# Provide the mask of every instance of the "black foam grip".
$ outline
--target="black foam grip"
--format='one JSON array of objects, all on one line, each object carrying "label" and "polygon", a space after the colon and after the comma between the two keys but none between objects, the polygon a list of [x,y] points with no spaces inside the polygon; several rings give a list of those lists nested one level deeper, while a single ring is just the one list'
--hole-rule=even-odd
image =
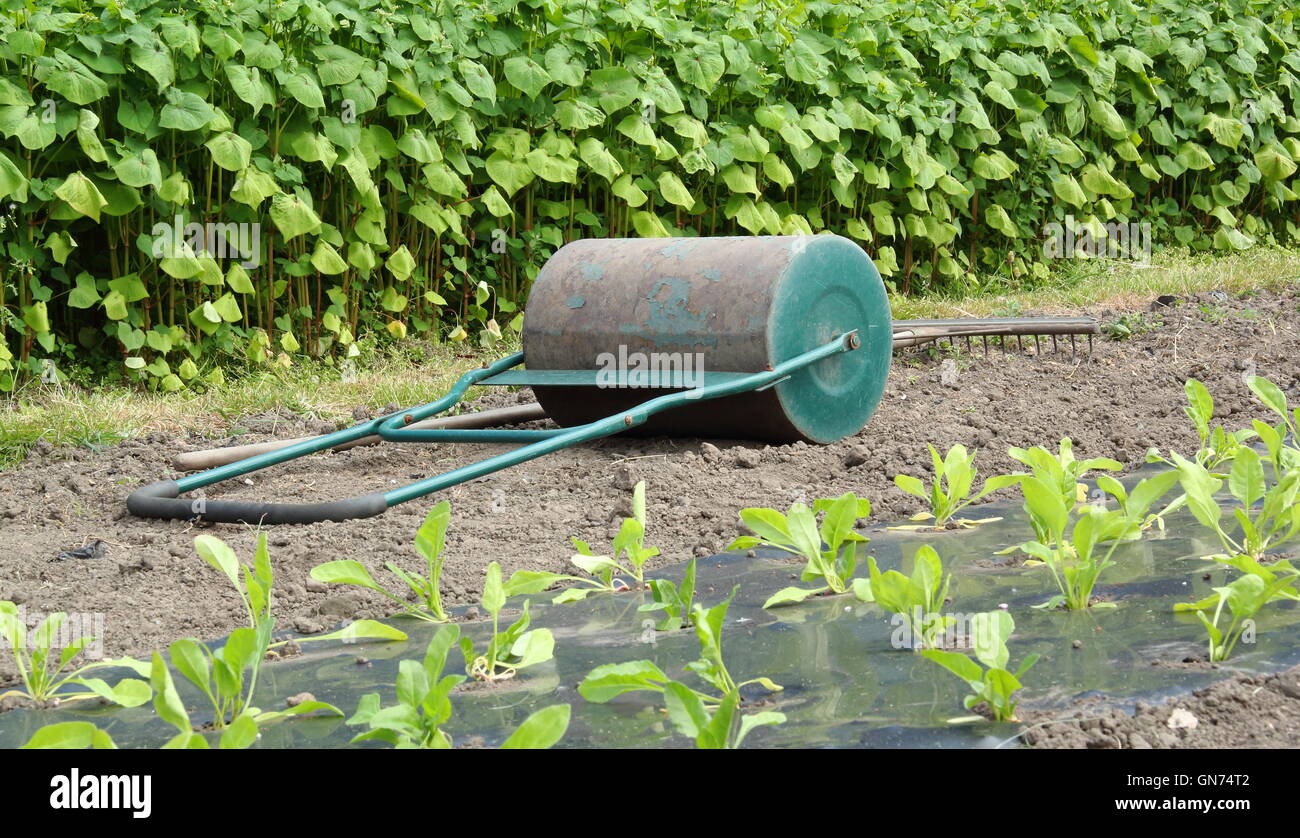
[{"label": "black foam grip", "polygon": [[308,504],[267,503],[243,501],[221,501],[180,498],[180,488],[175,480],[165,480],[144,486],[127,497],[128,512],[138,517],[186,520],[197,517],[217,523],[278,524],[302,524],[372,517],[385,511],[387,507],[383,494],[377,493],[334,501]]}]

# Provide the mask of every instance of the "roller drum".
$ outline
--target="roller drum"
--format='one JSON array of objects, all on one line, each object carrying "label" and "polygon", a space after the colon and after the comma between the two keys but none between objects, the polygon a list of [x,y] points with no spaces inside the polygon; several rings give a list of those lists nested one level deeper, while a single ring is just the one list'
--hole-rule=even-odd
[{"label": "roller drum", "polygon": [[[860,246],[837,235],[810,236],[577,240],[559,249],[540,271],[528,299],[523,334],[524,353],[528,370],[606,370],[612,359],[655,359],[665,363],[702,362],[704,372],[760,372],[857,329],[861,348],[820,361],[765,390],[701,402],[659,414],[639,429],[644,434],[829,443],[858,432],[870,418],[883,393],[892,347],[891,315],[880,275]],[[622,411],[665,391],[628,387],[534,386],[536,397],[553,419],[563,426],[582,424]]]}]

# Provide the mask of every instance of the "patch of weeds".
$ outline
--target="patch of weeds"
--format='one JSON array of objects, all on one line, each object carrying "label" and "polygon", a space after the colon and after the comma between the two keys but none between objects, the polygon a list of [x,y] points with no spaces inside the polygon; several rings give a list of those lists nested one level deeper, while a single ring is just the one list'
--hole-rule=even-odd
[{"label": "patch of weeds", "polygon": [[1120,341],[1128,339],[1162,327],[1164,323],[1163,318],[1158,314],[1138,313],[1126,314],[1101,326],[1101,333],[1113,340]]}]

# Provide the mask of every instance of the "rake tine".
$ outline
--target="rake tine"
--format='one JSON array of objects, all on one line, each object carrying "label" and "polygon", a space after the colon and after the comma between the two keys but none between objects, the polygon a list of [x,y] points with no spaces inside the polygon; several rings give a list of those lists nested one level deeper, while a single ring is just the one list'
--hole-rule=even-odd
[{"label": "rake tine", "polygon": [[1057,340],[1057,336],[1053,333],[1052,338],[1054,353],[1060,354],[1058,353],[1060,352],[1059,345]]},{"label": "rake tine", "polygon": [[984,351],[985,357],[988,357],[989,352],[988,351],[988,340],[987,336],[982,336],[982,340]]},{"label": "rake tine", "polygon": [[1018,334],[1016,335],[1017,339],[1018,349],[1019,353],[1023,354],[1024,349],[1023,344],[1023,340],[1021,335]]},{"label": "rake tine", "polygon": [[1070,337],[1071,349],[1071,356],[1072,363],[1077,361],[1076,348],[1075,335],[1071,333]]},{"label": "rake tine", "polygon": [[1041,335],[1035,334],[1033,336],[1035,344],[1035,356],[1041,356]]}]

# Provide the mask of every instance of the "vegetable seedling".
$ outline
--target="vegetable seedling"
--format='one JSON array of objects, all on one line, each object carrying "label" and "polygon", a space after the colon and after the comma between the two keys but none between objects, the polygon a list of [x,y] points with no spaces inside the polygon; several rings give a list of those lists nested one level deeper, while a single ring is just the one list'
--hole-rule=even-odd
[{"label": "vegetable seedling", "polygon": [[653,595],[653,602],[641,604],[638,610],[642,612],[664,611],[664,616],[655,626],[655,631],[673,631],[681,629],[693,621],[694,615],[693,609],[696,578],[696,559],[692,558],[688,563],[680,587],[670,580],[658,579],[650,580],[649,584]]},{"label": "vegetable seedling", "polygon": [[1129,493],[1115,480],[1098,481],[1102,492],[1115,493],[1120,508],[1111,510],[1088,504],[1075,511],[1066,497],[1059,492],[1059,484],[1051,475],[1023,477],[1021,486],[1025,501],[1025,507],[1038,540],[1023,543],[1016,548],[1031,556],[1026,566],[1047,566],[1060,593],[1035,608],[1053,608],[1063,605],[1070,610],[1081,610],[1091,607],[1114,607],[1114,603],[1091,603],[1092,593],[1102,572],[1113,565],[1112,554],[1122,542],[1138,537],[1150,507],[1173,487],[1177,479],[1176,472],[1165,472],[1139,482]]},{"label": "vegetable seedling", "polygon": [[[152,693],[146,681],[127,677],[112,686],[100,678],[88,676],[95,670],[125,666],[144,678],[148,676],[149,664],[130,658],[85,662],[83,652],[95,641],[93,636],[79,636],[60,648],[56,644],[61,640],[61,630],[67,618],[65,612],[56,612],[46,616],[30,634],[18,606],[9,601],[0,601],[0,636],[11,653],[22,687],[0,693],[0,700],[10,696],[21,696],[40,702],[56,699],[60,702],[78,701],[97,697],[124,707],[134,707],[148,701]],[[80,655],[84,662],[69,669]]]},{"label": "vegetable seedling", "polygon": [[1044,448],[1038,446],[1028,449],[1008,448],[1008,456],[1029,467],[1030,473],[1018,473],[1010,477],[1035,478],[1044,486],[1052,486],[1060,495],[1067,510],[1087,500],[1086,485],[1080,482],[1088,472],[1098,470],[1120,471],[1123,465],[1113,459],[1103,458],[1075,459],[1070,438],[1066,437],[1061,440],[1058,454],[1053,454]]},{"label": "vegetable seedling", "polygon": [[1287,398],[1280,388],[1264,377],[1254,376],[1247,379],[1247,385],[1258,399],[1282,419],[1273,426],[1255,419],[1252,423],[1255,432],[1267,447],[1276,478],[1280,480],[1284,472],[1300,469],[1300,407],[1290,409]]},{"label": "vegetable seedling", "polygon": [[1017,721],[1015,714],[1018,703],[1013,697],[1023,686],[1020,680],[1039,658],[1037,654],[1027,655],[1014,672],[1008,670],[1009,654],[1006,643],[1014,630],[1014,620],[1008,612],[1000,610],[973,615],[972,623],[975,660],[962,653],[933,649],[921,650],[922,655],[947,669],[966,683],[972,692],[964,700],[964,706],[970,710],[982,703],[986,704],[995,721]]},{"label": "vegetable seedling", "polygon": [[493,560],[487,569],[480,605],[492,618],[492,633],[481,653],[476,651],[472,639],[468,637],[460,637],[459,642],[466,666],[466,673],[477,680],[492,681],[514,677],[518,670],[550,660],[553,655],[554,639],[550,630],[544,628],[529,630],[531,620],[528,601],[524,602],[521,616],[504,631],[498,631],[500,613],[509,597],[519,593],[536,592],[537,586],[549,583],[535,574],[514,574],[508,583],[503,583],[500,565]]},{"label": "vegetable seedling", "polygon": [[1015,484],[1019,478],[1013,475],[998,475],[988,479],[978,493],[971,495],[973,483],[977,473],[974,463],[977,452],[970,452],[962,445],[953,445],[942,458],[934,446],[927,444],[932,458],[934,477],[929,489],[919,478],[901,474],[895,476],[894,482],[900,489],[930,503],[930,511],[913,516],[912,521],[932,521],[929,525],[913,525],[890,527],[896,530],[945,530],[952,524],[956,528],[971,529],[981,524],[1002,520],[998,518],[968,519],[954,517],[962,509],[999,489]]},{"label": "vegetable seedling", "polygon": [[923,545],[916,551],[911,578],[894,569],[881,573],[873,557],[868,559],[871,578],[854,580],[853,591],[858,598],[865,602],[876,602],[883,608],[902,617],[910,633],[913,649],[942,648],[948,629],[956,623],[955,617],[942,615],[940,611],[947,597],[951,576],[944,576],[942,563],[936,551],[930,545]]},{"label": "vegetable seedling", "polygon": [[1230,535],[1223,525],[1223,510],[1215,498],[1225,482],[1203,466],[1172,453],[1179,481],[1187,497],[1187,505],[1197,521],[1215,534],[1227,555],[1244,554],[1259,562],[1269,550],[1300,536],[1300,504],[1296,501],[1300,490],[1300,469],[1284,472],[1277,483],[1268,488],[1261,458],[1253,449],[1244,446],[1235,451],[1227,481],[1229,492],[1238,503],[1230,512],[1240,529],[1239,535]]},{"label": "vegetable seedling", "polygon": [[[576,538],[570,539],[578,552],[569,561],[592,577],[558,577],[564,579],[586,583],[581,587],[572,587],[560,593],[552,602],[559,604],[581,600],[592,594],[604,592],[617,592],[645,587],[644,565],[651,558],[660,554],[659,548],[645,546],[646,518],[644,481],[638,481],[633,492],[633,517],[624,519],[611,547],[611,555],[596,555],[588,543]],[[627,575],[633,581],[632,586],[615,574]],[[624,556],[626,564],[619,560]]]},{"label": "vegetable seedling", "polygon": [[[422,661],[404,660],[400,662],[396,686],[397,705],[381,706],[379,693],[373,693],[363,696],[354,715],[347,721],[349,725],[367,725],[369,730],[354,737],[351,742],[380,740],[399,748],[450,749],[453,744],[451,737],[441,728],[450,718],[454,709],[450,699],[451,691],[466,680],[466,675],[443,675],[448,655],[461,639],[458,626],[450,625],[439,629],[431,639]],[[546,749],[558,742],[567,730],[571,713],[570,704],[560,704],[544,708],[530,715],[502,745],[501,749]]]},{"label": "vegetable seedling", "polygon": [[[853,530],[856,520],[870,515],[870,503],[848,491],[838,499],[817,500],[812,508],[800,503],[794,503],[786,514],[767,508],[749,508],[739,511],[741,521],[756,535],[737,537],[727,549],[749,549],[759,545],[773,547],[803,558],[806,562],[800,577],[803,582],[821,582],[816,588],[787,587],[773,594],[764,604],[764,608],[801,602],[809,597],[821,594],[840,594],[848,591],[857,563],[856,546],[869,540]],[[819,511],[824,514],[819,528],[816,516]]]},{"label": "vegetable seedling", "polygon": [[[196,552],[209,564],[227,577],[240,597],[249,620],[249,628],[257,631],[265,620],[270,620],[274,631],[274,621],[271,612],[274,577],[266,542],[266,535],[263,531],[259,536],[252,566],[245,565],[225,542],[213,536],[201,535],[195,538]],[[303,643],[336,640],[352,641],[362,639],[373,639],[391,641],[405,641],[408,635],[398,629],[373,620],[357,620],[334,632],[297,638],[296,642]],[[284,640],[270,643],[268,649],[273,650],[289,642]]]},{"label": "vegetable seedling", "polygon": [[740,688],[755,683],[773,692],[780,691],[781,687],[764,676],[737,683],[726,668],[722,654],[722,630],[728,608],[736,592],[734,588],[726,600],[709,609],[697,604],[693,606],[693,623],[702,654],[700,658],[685,667],[721,695],[704,692],[672,679],[653,661],[645,660],[599,666],[592,670],[579,686],[579,693],[588,701],[603,703],[630,692],[647,691],[663,694],[669,719],[680,733],[695,739],[697,748],[737,748],[754,727],[784,723],[784,714],[769,711],[750,715],[739,714]]},{"label": "vegetable seedling", "polygon": [[391,591],[376,581],[364,565],[355,560],[337,560],[316,566],[309,572],[312,578],[328,584],[348,584],[360,586],[376,592],[401,606],[403,614],[434,623],[446,623],[450,618],[443,604],[440,591],[440,579],[445,561],[446,534],[450,523],[451,509],[448,501],[441,501],[429,512],[417,533],[414,544],[417,552],[426,560],[426,575],[405,571],[391,561],[385,563],[385,567],[405,584],[415,600],[415,605],[409,599]]},{"label": "vegetable seedling", "polygon": [[[1266,568],[1246,555],[1224,561],[1245,574],[1225,586],[1213,588],[1215,594],[1196,603],[1178,603],[1173,607],[1176,612],[1194,611],[1207,632],[1209,660],[1217,662],[1226,660],[1258,612],[1270,602],[1283,599],[1300,601],[1293,584],[1300,578],[1300,573],[1284,559]],[[1226,628],[1220,627],[1220,621],[1225,605],[1230,615]],[[1206,616],[1206,611],[1213,606],[1213,619]]]}]

